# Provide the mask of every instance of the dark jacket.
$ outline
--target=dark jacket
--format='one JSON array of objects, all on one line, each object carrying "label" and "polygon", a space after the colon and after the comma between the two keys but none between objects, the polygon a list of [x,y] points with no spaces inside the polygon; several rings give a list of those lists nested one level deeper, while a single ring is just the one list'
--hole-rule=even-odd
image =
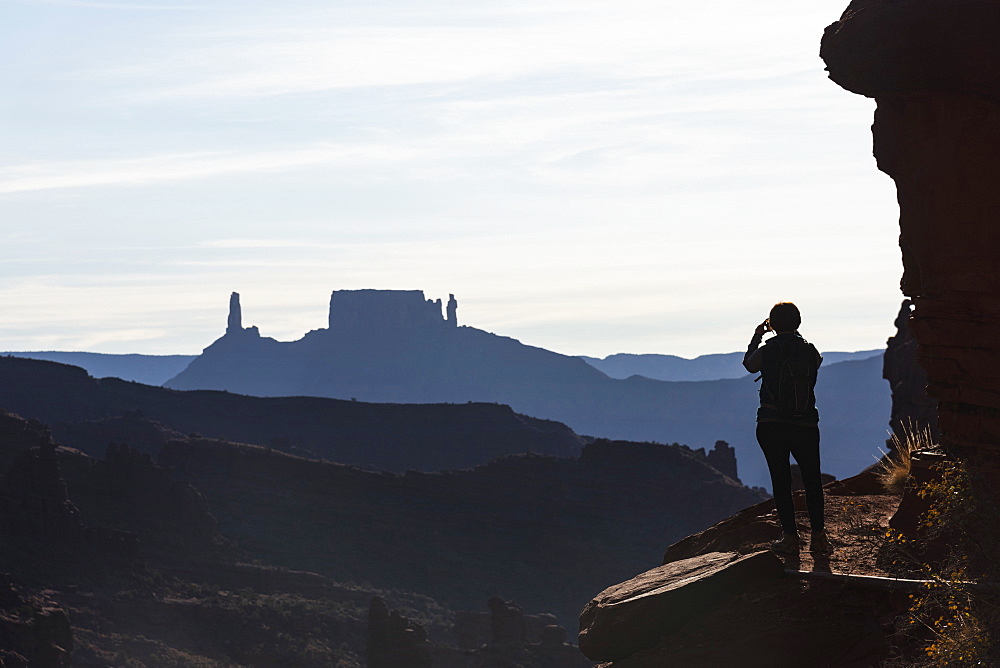
[{"label": "dark jacket", "polygon": [[[759,348],[760,339],[755,336],[751,341],[743,362],[746,369],[752,373],[761,372],[760,405],[757,414],[757,422],[780,422],[810,426],[818,424],[819,416],[815,403],[814,386],[818,369],[822,362],[822,357],[813,345],[808,342],[796,332],[785,332],[772,337],[763,347]],[[797,416],[781,410],[777,401],[779,375],[783,362],[789,357],[794,355],[802,356],[816,364],[812,370],[807,409],[803,415]]]}]

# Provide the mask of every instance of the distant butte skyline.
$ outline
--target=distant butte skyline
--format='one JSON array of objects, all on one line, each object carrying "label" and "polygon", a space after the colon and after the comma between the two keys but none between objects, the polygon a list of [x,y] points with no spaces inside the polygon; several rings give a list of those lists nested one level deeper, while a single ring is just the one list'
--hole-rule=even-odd
[{"label": "distant butte skyline", "polygon": [[[352,326],[362,320],[382,317],[387,326],[413,327],[425,323],[431,325],[441,322],[452,327],[458,327],[458,301],[454,293],[449,293],[447,304],[440,298],[427,298],[423,290],[362,289],[350,290],[332,290],[330,297],[328,314],[325,328]],[[241,294],[235,291],[230,294],[228,314],[224,334],[235,335],[246,333],[256,337],[261,336],[260,327],[253,324],[244,327]],[[603,356],[637,354],[641,353],[619,352]],[[880,349],[885,346],[876,346],[868,350]],[[276,338],[265,332],[264,337]],[[670,353],[651,353],[656,354],[672,355]],[[505,336],[501,331],[493,333]],[[718,353],[702,353],[709,355]]]},{"label": "distant butte skyline", "polygon": [[[364,288],[332,290],[327,301],[328,309],[323,321],[297,335],[281,336],[281,322],[276,325],[274,333],[254,322],[244,321],[243,301],[238,291],[230,292],[228,310],[224,319],[220,317],[225,311],[220,307],[215,317],[223,322],[220,327],[206,327],[211,338],[202,343],[202,348],[206,347],[222,333],[233,333],[245,330],[255,336],[263,336],[280,341],[297,341],[308,332],[333,326],[334,313],[339,303],[340,312],[358,308],[357,299],[365,298],[365,309],[370,307],[370,295],[382,295],[382,299],[408,294],[427,304],[419,309],[425,317],[441,320],[452,326],[458,326],[458,301],[454,293],[448,293],[448,300],[426,298],[423,290],[404,290]],[[174,350],[149,352],[120,349],[113,350],[28,347],[3,347],[0,341],[0,348],[6,352],[57,351],[101,352],[108,354],[191,355],[196,355],[202,351],[178,351]],[[705,355],[734,352],[734,350],[712,350],[686,355],[670,351],[648,351],[615,350],[601,355],[578,354],[583,357],[600,358],[621,354],[632,355],[668,355],[690,359]],[[824,347],[823,350],[849,352],[882,349],[885,342],[883,338],[868,347],[847,348]],[[526,341],[520,341],[526,344],[573,356],[561,350],[549,348]],[[503,331],[490,332],[503,336],[511,336]],[[736,345],[735,350],[741,350],[743,345]],[[46,336],[42,340],[51,340]]]}]

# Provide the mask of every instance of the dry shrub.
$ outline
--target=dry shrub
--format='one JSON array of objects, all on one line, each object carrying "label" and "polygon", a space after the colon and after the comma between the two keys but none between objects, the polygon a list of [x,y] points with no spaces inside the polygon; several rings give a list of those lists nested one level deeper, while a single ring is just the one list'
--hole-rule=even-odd
[{"label": "dry shrub", "polygon": [[[911,607],[902,620],[902,630],[915,640],[920,650],[916,656],[909,656],[906,661],[888,662],[884,665],[930,668],[1000,667],[1000,600],[996,583],[1000,580],[1000,515],[992,483],[975,464],[951,459],[936,466],[939,476],[916,490],[918,495],[931,503],[922,521],[923,535],[919,538],[908,538],[896,533],[890,536],[904,554],[908,553],[927,581],[925,590],[911,596]],[[924,563],[912,548],[922,540],[936,540],[947,539],[949,553],[941,562]]]},{"label": "dry shrub", "polygon": [[888,492],[896,494],[901,494],[909,476],[913,454],[920,451],[930,450],[936,447],[930,428],[926,426],[917,427],[910,422],[903,426],[904,435],[892,434],[893,451],[885,456],[880,462],[879,479]]}]

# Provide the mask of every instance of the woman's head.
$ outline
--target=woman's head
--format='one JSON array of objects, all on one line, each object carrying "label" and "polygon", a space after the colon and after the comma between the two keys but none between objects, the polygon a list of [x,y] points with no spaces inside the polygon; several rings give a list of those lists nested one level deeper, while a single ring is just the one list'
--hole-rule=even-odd
[{"label": "woman's head", "polygon": [[789,332],[796,331],[801,323],[801,316],[799,311],[795,304],[790,302],[781,302],[774,305],[770,311],[769,316],[769,324],[772,330],[779,332]]}]

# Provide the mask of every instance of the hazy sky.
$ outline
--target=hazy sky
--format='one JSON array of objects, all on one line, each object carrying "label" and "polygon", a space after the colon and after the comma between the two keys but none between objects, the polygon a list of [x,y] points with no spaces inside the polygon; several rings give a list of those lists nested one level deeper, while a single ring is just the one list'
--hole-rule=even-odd
[{"label": "hazy sky", "polygon": [[244,323],[285,341],[325,325],[330,290],[359,288],[422,289],[432,299],[457,294],[460,322],[569,354],[656,352],[689,356],[740,349],[774,300],[794,299],[804,311],[803,333],[825,351],[883,346],[900,301],[896,191],[871,158],[871,103],[829,82],[817,55],[822,28],[839,17],[848,0],[702,0],[684,3],[643,0],[386,1],[8,0],[0,4],[0,219],[3,227],[0,350],[89,350],[105,352],[195,353],[223,333],[230,291],[242,293]]}]

